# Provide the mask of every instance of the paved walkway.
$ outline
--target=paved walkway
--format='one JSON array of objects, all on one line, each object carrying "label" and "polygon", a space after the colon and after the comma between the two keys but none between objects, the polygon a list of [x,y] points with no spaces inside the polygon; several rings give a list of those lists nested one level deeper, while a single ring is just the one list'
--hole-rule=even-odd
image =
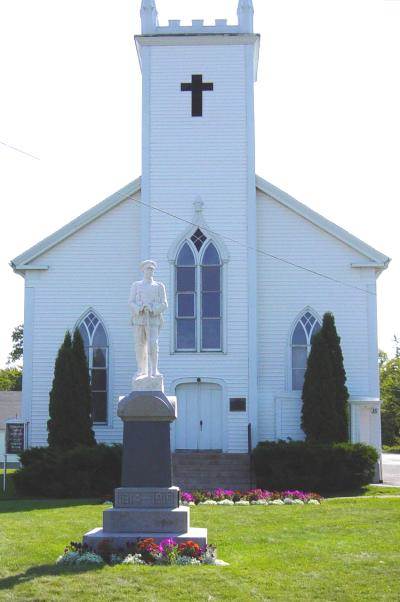
[{"label": "paved walkway", "polygon": [[383,480],[384,484],[400,486],[400,454],[388,454],[382,453],[383,469]]}]

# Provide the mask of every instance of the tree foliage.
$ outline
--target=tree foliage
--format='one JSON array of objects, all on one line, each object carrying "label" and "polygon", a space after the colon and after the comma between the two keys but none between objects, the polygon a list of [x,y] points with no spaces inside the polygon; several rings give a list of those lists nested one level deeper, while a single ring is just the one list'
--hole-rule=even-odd
[{"label": "tree foliage", "polygon": [[23,358],[23,323],[14,328],[11,335],[12,341],[12,349],[9,355],[7,364],[15,363]]},{"label": "tree foliage", "polygon": [[398,356],[390,360],[386,359],[381,365],[380,370],[380,378],[382,407],[381,411],[382,427],[382,444],[391,446],[400,444],[400,357]]},{"label": "tree foliage", "polygon": [[0,370],[0,390],[5,391],[22,391],[22,370],[18,368],[8,368]]},{"label": "tree foliage", "polygon": [[92,427],[91,407],[92,405],[90,380],[88,366],[82,337],[78,329],[76,329],[73,336],[72,345],[74,380],[73,382],[74,386],[76,406],[75,437],[78,444],[91,446],[96,444],[94,434]]},{"label": "tree foliage", "polygon": [[73,342],[68,330],[56,358],[53,383],[50,393],[49,413],[50,417],[47,424],[48,432],[48,442],[50,447],[67,449],[80,445],[94,446],[95,441],[90,413],[90,393],[89,374],[83,347],[83,343],[79,332],[75,331]]},{"label": "tree foliage", "polygon": [[331,443],[348,441],[349,436],[348,415],[348,391],[346,385],[346,376],[340,342],[340,338],[337,333],[333,314],[328,312],[324,315],[322,329],[313,336],[311,350],[308,359],[302,395],[303,404],[302,409],[302,428],[306,435],[307,441],[317,443]]}]

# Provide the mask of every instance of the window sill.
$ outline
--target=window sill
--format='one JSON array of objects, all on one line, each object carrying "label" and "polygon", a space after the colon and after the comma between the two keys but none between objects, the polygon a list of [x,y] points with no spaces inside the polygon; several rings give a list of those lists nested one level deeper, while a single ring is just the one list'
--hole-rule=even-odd
[{"label": "window sill", "polygon": [[187,351],[183,350],[181,351],[170,351],[170,355],[181,355],[185,354],[190,355],[227,355],[227,352],[222,350],[214,351],[210,350],[204,351]]}]

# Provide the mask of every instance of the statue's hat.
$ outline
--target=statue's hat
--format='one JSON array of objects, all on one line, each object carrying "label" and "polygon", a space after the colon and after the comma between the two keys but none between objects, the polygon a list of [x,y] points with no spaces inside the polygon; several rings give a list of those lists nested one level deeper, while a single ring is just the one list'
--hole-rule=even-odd
[{"label": "statue's hat", "polygon": [[151,260],[145,260],[139,265],[142,271],[147,268],[146,267],[150,266],[153,267],[154,270],[157,269],[157,265],[155,261]]}]

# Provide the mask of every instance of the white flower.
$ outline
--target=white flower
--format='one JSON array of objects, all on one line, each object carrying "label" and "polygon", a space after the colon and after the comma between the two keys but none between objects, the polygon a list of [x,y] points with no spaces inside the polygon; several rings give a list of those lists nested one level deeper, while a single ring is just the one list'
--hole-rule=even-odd
[{"label": "white flower", "polygon": [[285,503],[280,499],[276,499],[270,502],[269,503],[269,504],[274,505],[282,505]]},{"label": "white flower", "polygon": [[86,564],[90,564],[103,565],[104,561],[101,556],[91,552],[86,552],[82,554],[78,552],[74,552],[70,551],[59,557],[56,562],[58,564],[75,565]]},{"label": "white flower", "polygon": [[217,502],[218,505],[234,505],[234,503],[233,501],[228,499],[224,499]]},{"label": "white flower", "polygon": [[235,505],[239,505],[244,506],[250,505],[249,501],[245,500],[240,500],[236,502],[235,501]]},{"label": "white flower", "polygon": [[184,566],[189,565],[197,565],[201,564],[201,563],[198,559],[189,557],[187,556],[179,556],[176,560],[176,564]]},{"label": "white flower", "polygon": [[76,559],[75,564],[90,564],[103,565],[104,561],[102,557],[94,553],[90,552],[86,552],[78,556],[80,557]]},{"label": "white flower", "polygon": [[122,564],[145,564],[141,556],[141,554],[136,554],[132,555],[130,554],[126,556],[122,562]]},{"label": "white flower", "polygon": [[79,552],[68,552],[64,554],[60,556],[59,556],[56,562],[58,564],[75,564],[75,562],[79,556]]},{"label": "white flower", "polygon": [[294,502],[295,501],[291,498],[288,497],[284,498],[283,503],[286,504],[293,504]]},{"label": "white flower", "polygon": [[207,500],[203,502],[200,502],[201,505],[217,505],[217,502],[213,500]]},{"label": "white flower", "polygon": [[122,563],[124,558],[118,554],[111,554],[110,559],[110,564],[113,565],[121,564]]},{"label": "white flower", "polygon": [[309,499],[307,503],[309,504],[316,505],[320,505],[320,502],[316,499]]},{"label": "white flower", "polygon": [[264,499],[257,499],[259,500],[254,500],[249,503],[252,505],[267,505],[267,501]]},{"label": "white flower", "polygon": [[304,502],[303,501],[299,499],[295,499],[294,501],[293,499],[293,504],[300,505],[304,505]]}]

